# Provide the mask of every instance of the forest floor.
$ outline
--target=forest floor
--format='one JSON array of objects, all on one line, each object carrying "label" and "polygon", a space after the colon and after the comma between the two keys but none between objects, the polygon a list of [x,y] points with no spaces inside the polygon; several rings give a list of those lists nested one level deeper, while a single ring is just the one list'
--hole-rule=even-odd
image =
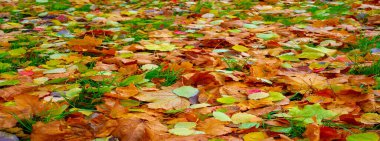
[{"label": "forest floor", "polygon": [[380,121],[380,4],[377,0],[369,1],[350,0],[330,2],[323,0],[318,1],[238,0],[204,0],[200,1],[178,0],[23,0],[0,0],[0,140],[14,141],[21,140],[44,141],[62,140],[83,141],[232,141],[379,141]]}]

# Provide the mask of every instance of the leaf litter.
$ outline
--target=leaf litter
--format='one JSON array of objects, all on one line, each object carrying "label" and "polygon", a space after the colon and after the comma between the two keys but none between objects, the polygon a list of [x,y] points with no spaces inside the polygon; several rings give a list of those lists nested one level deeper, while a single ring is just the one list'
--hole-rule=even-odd
[{"label": "leaf litter", "polygon": [[359,141],[378,141],[379,137],[380,56],[379,5],[377,1],[296,1],[263,0],[201,1],[179,0],[156,1],[132,0],[127,1],[115,0],[106,1],[98,0],[0,0],[0,140],[30,140],[34,141],[67,140],[89,140],[154,141],[158,140],[173,141],[182,140],[227,141],[292,140],[329,141],[336,140]]}]

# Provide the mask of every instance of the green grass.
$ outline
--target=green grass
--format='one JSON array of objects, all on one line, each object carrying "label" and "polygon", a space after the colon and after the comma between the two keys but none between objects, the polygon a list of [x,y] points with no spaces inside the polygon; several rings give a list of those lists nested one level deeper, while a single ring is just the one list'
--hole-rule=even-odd
[{"label": "green grass", "polygon": [[10,49],[15,49],[23,47],[30,48],[34,47],[39,43],[41,42],[37,39],[37,36],[31,35],[17,35],[16,38],[17,40],[9,42],[11,43],[11,45]]},{"label": "green grass", "polygon": [[239,61],[235,59],[222,58],[222,59],[227,65],[227,66],[226,70],[231,71],[241,71],[243,69],[243,65],[239,64]]},{"label": "green grass", "polygon": [[175,70],[165,69],[164,71],[162,67],[158,67],[158,68],[151,70],[145,74],[145,78],[150,80],[154,78],[159,78],[164,79],[166,80],[162,83],[160,84],[163,86],[168,86],[173,85],[179,78],[179,74],[180,76],[181,71]]},{"label": "green grass", "polygon": [[197,13],[201,13],[201,9],[204,8],[208,9],[212,9],[214,5],[214,2],[205,1],[201,0],[200,0],[196,3],[194,11],[192,12]]},{"label": "green grass", "polygon": [[105,79],[102,81],[95,81],[88,78],[83,78],[78,80],[75,82],[81,84],[82,90],[77,97],[70,99],[65,96],[63,96],[68,103],[69,103],[70,107],[75,108],[93,110],[95,109],[95,106],[102,103],[101,99],[105,92],[110,92],[114,87],[115,89],[115,79],[109,80],[111,79]]},{"label": "green grass", "polygon": [[264,21],[273,22],[279,22],[286,26],[290,26],[292,25],[305,23],[304,20],[308,17],[288,17],[280,15],[264,14],[262,15],[260,16],[262,16]]},{"label": "green grass", "polygon": [[233,2],[235,5],[237,10],[238,9],[242,9],[247,10],[251,8],[254,4],[253,0],[234,0]]},{"label": "green grass", "polygon": [[53,108],[54,109],[49,109],[31,116],[30,118],[21,118],[15,114],[11,113],[16,120],[17,120],[18,126],[20,126],[23,130],[25,132],[30,134],[31,132],[32,134],[33,126],[33,125],[39,121],[46,123],[47,123],[54,120],[60,120],[64,118],[68,115],[72,113],[73,112],[67,111],[68,106],[66,105],[62,105],[64,106]]},{"label": "green grass", "polygon": [[30,134],[31,132],[32,134],[33,124],[37,123],[37,120],[33,119],[34,118],[26,119],[22,119],[16,115],[14,113],[13,116],[17,121],[19,125],[23,130],[25,132]]},{"label": "green grass", "polygon": [[324,8],[325,4],[321,3],[319,4],[318,4],[314,7],[307,9],[307,12],[311,12],[312,13],[312,17],[313,19],[317,19],[322,20],[331,18],[348,14],[350,11],[351,7],[345,4],[339,5],[328,5],[328,8]]},{"label": "green grass", "polygon": [[351,74],[364,75],[374,75],[379,76],[380,74],[379,75],[380,69],[380,60],[379,60],[375,62],[370,66],[366,66],[362,67],[364,66],[354,65],[354,67],[349,71]]},{"label": "green grass", "polygon": [[[147,32],[159,29],[166,29],[170,28],[174,21],[173,19],[148,19],[136,18],[134,19],[120,22],[122,23],[120,24],[124,24],[126,28],[125,31],[129,32],[126,35],[127,38],[134,38],[134,42],[133,40],[132,43],[135,43],[141,40],[144,40],[149,39]],[[152,28],[147,28],[150,27]]]},{"label": "green grass", "polygon": [[380,90],[380,77],[375,77],[376,82],[376,86],[374,86],[375,91],[376,90]]},{"label": "green grass", "polygon": [[351,46],[351,50],[354,51],[354,49],[359,50],[361,51],[358,53],[354,53],[353,56],[354,59],[350,60],[354,62],[354,64],[352,68],[350,69],[349,73],[353,74],[362,75],[372,75],[379,76],[380,68],[380,60],[375,61],[374,59],[372,66],[362,66],[357,62],[357,58],[360,56],[364,56],[370,53],[371,49],[376,48],[380,48],[380,35],[374,37],[368,38],[370,37],[365,37],[364,35],[360,35],[360,36],[358,39],[356,44]]},{"label": "green grass", "polygon": [[290,122],[290,128],[291,128],[289,132],[290,133],[285,134],[288,136],[292,138],[298,137],[302,137],[304,135],[302,135],[306,130],[307,129],[303,126],[298,125],[295,121],[291,120],[287,120]]},{"label": "green grass", "polygon": [[361,35],[358,40],[356,44],[356,45],[353,46],[357,49],[360,49],[363,53],[367,53],[373,48],[380,48],[380,35],[379,35],[376,36],[371,38],[367,37],[363,36],[365,35]]},{"label": "green grass", "polygon": [[17,56],[13,57],[9,56],[7,52],[1,53],[0,56],[0,72],[15,71],[18,69],[30,66],[38,66],[42,64],[45,64],[48,59],[49,56],[41,55],[43,54],[39,51],[34,51],[25,54],[21,56]]}]

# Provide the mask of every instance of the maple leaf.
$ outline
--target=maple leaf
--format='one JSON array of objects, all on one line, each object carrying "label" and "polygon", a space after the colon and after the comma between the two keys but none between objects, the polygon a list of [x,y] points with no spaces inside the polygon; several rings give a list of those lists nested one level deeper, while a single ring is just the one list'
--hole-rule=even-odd
[{"label": "maple leaf", "polygon": [[326,78],[314,73],[309,73],[307,74],[290,74],[287,76],[285,76],[281,77],[284,79],[278,81],[280,81],[290,86],[287,88],[291,91],[295,92],[299,92],[304,94],[312,92],[315,90],[321,90],[329,87],[328,86],[327,80]]},{"label": "maple leaf", "polygon": [[135,98],[142,101],[150,102],[152,103],[147,104],[149,108],[158,109],[163,109],[167,110],[174,109],[178,109],[187,108],[190,104],[190,102],[184,98],[182,98],[178,96],[172,92],[175,87],[167,87],[164,89],[159,91],[147,92],[142,91],[139,95],[133,97]]}]

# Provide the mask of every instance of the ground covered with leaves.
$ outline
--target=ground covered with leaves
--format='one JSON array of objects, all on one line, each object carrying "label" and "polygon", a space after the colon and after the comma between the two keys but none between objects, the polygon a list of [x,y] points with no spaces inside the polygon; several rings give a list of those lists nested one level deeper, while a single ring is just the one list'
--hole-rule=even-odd
[{"label": "ground covered with leaves", "polygon": [[19,140],[48,141],[57,140],[88,141],[249,141],[378,141],[380,125],[380,35],[380,5],[378,1],[359,1],[351,0],[330,2],[325,1],[229,0],[190,1],[186,0],[173,0],[167,1],[147,0],[0,0],[0,140],[15,141]]}]

